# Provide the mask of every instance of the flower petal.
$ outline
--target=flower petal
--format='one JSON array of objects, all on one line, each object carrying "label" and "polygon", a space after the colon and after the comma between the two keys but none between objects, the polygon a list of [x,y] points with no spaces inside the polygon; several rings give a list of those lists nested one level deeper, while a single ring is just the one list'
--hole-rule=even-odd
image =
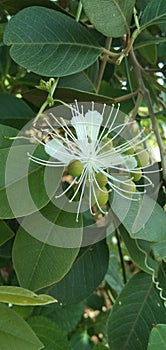
[{"label": "flower petal", "polygon": [[44,148],[46,153],[50,155],[52,157],[58,160],[67,165],[70,161],[74,159],[75,157],[67,151],[61,140],[53,139],[52,139],[45,144]]},{"label": "flower petal", "polygon": [[80,141],[86,142],[84,141],[87,140],[87,134],[85,122],[85,118],[84,116],[80,114],[80,115],[72,117],[71,121],[71,125],[73,126],[75,130],[77,135],[77,139]]},{"label": "flower petal", "polygon": [[86,126],[87,134],[91,141],[96,141],[98,137],[99,131],[103,120],[103,116],[97,111],[95,110],[91,111],[89,110],[85,115],[85,122]]}]

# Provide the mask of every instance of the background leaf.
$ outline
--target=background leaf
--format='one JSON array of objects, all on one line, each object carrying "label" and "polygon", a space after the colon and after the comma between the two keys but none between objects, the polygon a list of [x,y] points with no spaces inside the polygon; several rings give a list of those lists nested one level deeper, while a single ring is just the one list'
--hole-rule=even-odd
[{"label": "background leaf", "polygon": [[160,23],[165,23],[166,19],[166,4],[165,0],[161,0],[157,1],[155,0],[151,0],[144,10],[141,20],[141,28],[142,30],[151,25],[152,25]]},{"label": "background leaf", "polygon": [[42,344],[37,337],[28,324],[16,313],[12,310],[3,305],[0,305],[0,312],[1,316],[0,321],[0,331],[1,349],[3,350],[10,349],[12,343],[12,350],[38,350],[43,348]]},{"label": "background leaf", "polygon": [[50,295],[55,296],[63,304],[70,304],[78,302],[84,299],[92,293],[96,289],[103,279],[107,270],[108,264],[108,249],[104,240],[100,242],[95,244],[81,249],[71,269],[60,282],[53,286],[48,291]]},{"label": "background leaf", "polygon": [[61,248],[49,245],[47,243],[50,232],[47,232],[44,242],[37,240],[20,228],[17,233],[13,249],[13,260],[17,276],[21,286],[27,288],[31,290],[37,290],[54,283],[62,278],[69,270],[78,253],[79,248],[71,248],[69,249],[65,248]]},{"label": "background leaf", "polygon": [[116,38],[121,36],[129,31],[129,26],[132,14],[132,10],[135,2],[135,0],[97,0],[93,1],[89,0],[82,0],[83,5],[86,13],[91,22],[95,27],[98,31],[107,36],[111,36]]},{"label": "background leaf", "polygon": [[2,245],[9,240],[14,236],[14,233],[10,227],[2,220],[0,220],[0,246]]},{"label": "background leaf", "polygon": [[[21,11],[11,20],[6,28],[4,35],[4,41],[6,45],[12,45],[10,53],[15,62],[28,69],[38,74],[41,74],[45,76],[63,76],[72,74],[83,70],[94,63],[102,51],[92,34],[83,26],[64,14],[45,8],[34,6],[25,9]],[[69,58],[67,64],[66,63],[65,57]]]},{"label": "background leaf", "polygon": [[28,121],[35,117],[35,114],[31,109],[22,99],[18,98],[11,94],[5,93],[0,93],[0,103],[1,107],[0,112],[0,122],[1,124],[10,125],[10,127],[19,128],[20,128],[25,125]]},{"label": "background leaf", "polygon": [[71,346],[70,343],[65,335],[55,322],[52,321],[45,317],[39,316],[35,316],[37,317],[33,317],[29,318],[28,323],[37,335],[44,345],[44,349],[47,350],[71,350]]},{"label": "background leaf", "polygon": [[[27,215],[38,210],[49,202],[50,198],[54,195],[61,179],[62,168],[57,169],[40,166],[34,163],[30,163],[26,152],[33,153],[37,146],[32,144],[21,144],[18,146],[14,146],[9,149],[5,148],[0,150],[0,161],[1,165],[0,182],[0,201],[4,204],[0,208],[0,217],[4,219],[5,218],[21,217],[22,216]],[[39,154],[45,157],[46,155],[44,151],[39,147]],[[52,183],[52,179],[54,179],[54,186],[49,186],[49,182]],[[47,182],[48,186],[45,186]]]},{"label": "background leaf", "polygon": [[152,281],[150,276],[145,273],[141,272],[132,277],[123,290],[117,299],[112,309],[108,322],[108,339],[111,350],[143,350],[147,349],[149,335],[153,324],[164,323],[166,318],[166,310],[157,290],[156,289]]}]

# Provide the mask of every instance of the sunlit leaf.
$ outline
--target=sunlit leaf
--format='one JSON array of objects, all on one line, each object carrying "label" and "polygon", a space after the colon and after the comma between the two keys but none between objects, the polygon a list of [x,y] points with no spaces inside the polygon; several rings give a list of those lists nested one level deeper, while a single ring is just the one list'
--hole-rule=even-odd
[{"label": "sunlit leaf", "polygon": [[19,305],[44,305],[56,302],[57,300],[47,295],[43,294],[38,295],[34,293],[33,292],[23,288],[14,286],[0,286],[0,302],[9,303]]}]

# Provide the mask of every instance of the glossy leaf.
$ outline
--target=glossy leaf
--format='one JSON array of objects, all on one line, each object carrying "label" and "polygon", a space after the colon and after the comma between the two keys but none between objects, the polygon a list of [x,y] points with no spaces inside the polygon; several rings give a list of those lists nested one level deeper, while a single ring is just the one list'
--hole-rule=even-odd
[{"label": "glossy leaf", "polygon": [[141,30],[142,30],[151,25],[162,23],[165,23],[166,19],[166,4],[165,0],[161,0],[155,1],[157,0],[151,0],[144,10],[141,20]]},{"label": "glossy leaf", "polygon": [[37,335],[44,345],[44,349],[47,350],[71,350],[71,346],[70,343],[65,335],[55,322],[52,321],[45,317],[39,316],[35,316],[37,317],[33,317],[29,318],[28,323],[31,327],[35,333]]},{"label": "glossy leaf", "polygon": [[19,130],[17,130],[17,129],[6,125],[0,124],[0,149],[3,148],[9,148],[12,144],[13,140],[10,140],[5,137],[14,137],[18,134]]},{"label": "glossy leaf", "polygon": [[[56,323],[62,331],[66,334],[68,334],[72,332],[80,321],[82,317],[84,310],[86,302],[87,301],[83,301],[83,302],[70,305],[65,305],[59,304],[57,303],[42,307],[39,312],[40,315],[48,318],[56,322]],[[36,314],[38,314],[36,309],[35,308]]]},{"label": "glossy leaf", "polygon": [[[0,182],[0,202],[4,204],[0,208],[0,218],[7,218],[20,217],[31,213],[37,211],[42,207],[47,204],[54,194],[59,185],[63,169],[48,168],[30,163],[26,152],[33,153],[37,146],[30,144],[25,145],[21,144],[18,146],[14,146],[8,150],[8,148],[0,150],[0,161],[1,165]],[[40,153],[44,158],[46,153],[40,149]],[[51,185],[54,178],[54,185]],[[48,186],[45,184],[48,183]]]},{"label": "glossy leaf", "polygon": [[138,239],[142,239],[148,241],[157,241],[164,240],[165,236],[166,217],[164,212],[162,208],[151,198],[146,195],[144,195],[140,201],[134,201],[126,203],[126,199],[121,198],[117,205],[118,196],[112,206],[112,208],[115,213],[126,229],[129,233],[132,238]]},{"label": "glossy leaf", "polygon": [[94,350],[108,350],[108,347],[104,346],[106,345],[101,344],[97,344],[91,349]]},{"label": "glossy leaf", "polygon": [[1,104],[0,113],[0,123],[3,124],[8,125],[15,128],[20,128],[25,125],[28,121],[34,118],[35,114],[31,109],[22,99],[18,98],[11,94],[5,93],[0,93],[0,106]]},{"label": "glossy leaf", "polygon": [[148,346],[147,350],[162,350],[166,349],[166,324],[156,324],[158,325],[154,325],[154,327],[151,332],[148,344]]},{"label": "glossy leaf", "polygon": [[141,240],[131,238],[129,233],[125,230],[125,229],[121,224],[120,229],[120,233],[126,246],[130,256],[132,260],[139,268],[147,273],[152,273],[152,269],[151,271],[147,266],[147,263],[153,270],[157,270],[158,266],[157,262],[151,258],[150,253],[153,246],[152,242]]},{"label": "glossy leaf", "polygon": [[135,0],[97,0],[93,1],[89,0],[82,0],[83,5],[86,13],[91,22],[97,30],[106,36],[119,37],[123,35],[128,32],[134,4],[135,4]]},{"label": "glossy leaf", "polygon": [[[34,238],[25,231],[24,231],[22,227],[18,230],[13,249],[13,260],[16,272],[21,286],[33,290],[37,290],[54,283],[58,281],[63,278],[65,274],[69,271],[73,262],[78,254],[79,248],[63,248],[63,237],[61,243],[61,248],[53,245],[49,245],[50,241],[49,242],[50,236],[58,236],[65,228],[60,229],[57,221],[57,225],[50,224],[48,231],[44,229],[45,240],[41,241]],[[81,229],[75,230],[78,235]],[[31,217],[28,219],[33,220],[33,218]],[[32,234],[35,233],[32,229]],[[33,222],[37,225],[39,223]],[[41,220],[41,226],[43,223]],[[60,236],[59,240],[62,238]]]},{"label": "glossy leaf", "polygon": [[70,76],[62,77],[59,81],[58,87],[61,88],[70,88],[79,90],[90,91],[95,91],[95,86],[99,70],[99,65],[97,60],[92,66],[83,71],[82,72],[71,75]]},{"label": "glossy leaf", "polygon": [[108,339],[109,345],[112,350],[145,350],[147,347],[149,335],[153,324],[164,323],[166,318],[166,310],[157,290],[154,285],[150,276],[142,272],[131,278],[117,299],[112,309],[108,322]]},{"label": "glossy leaf", "polygon": [[98,286],[103,280],[107,270],[108,266],[108,249],[106,243],[102,241],[92,246],[88,246],[81,249],[79,254],[71,269],[61,281],[54,286],[49,289],[49,294],[55,297],[56,296],[61,303],[65,304],[70,304],[78,302],[84,299],[92,293]]},{"label": "glossy leaf", "polygon": [[0,332],[1,350],[3,350],[10,349],[12,345],[12,350],[38,350],[43,348],[44,347],[42,343],[40,341],[27,323],[16,313],[14,311],[3,305],[0,305],[0,312],[1,316],[0,321]]},{"label": "glossy leaf", "polygon": [[14,236],[14,233],[10,228],[4,221],[0,220],[0,246],[2,245],[9,240]]},{"label": "glossy leaf", "polygon": [[165,259],[166,259],[166,240],[163,240],[163,241],[156,243],[155,242],[152,248],[155,258],[159,261],[161,261]]},{"label": "glossy leaf", "polygon": [[85,69],[94,63],[102,51],[92,34],[82,25],[81,25],[68,16],[56,11],[38,6],[32,6],[21,11],[11,20],[6,28],[4,36],[4,41],[6,45],[12,45],[10,53],[15,62],[33,72],[46,76],[64,76],[76,73]]},{"label": "glossy leaf", "polygon": [[33,292],[23,288],[14,286],[0,286],[0,302],[9,303],[17,305],[44,305],[56,302],[57,300],[47,295],[43,294],[38,295],[34,293]]}]

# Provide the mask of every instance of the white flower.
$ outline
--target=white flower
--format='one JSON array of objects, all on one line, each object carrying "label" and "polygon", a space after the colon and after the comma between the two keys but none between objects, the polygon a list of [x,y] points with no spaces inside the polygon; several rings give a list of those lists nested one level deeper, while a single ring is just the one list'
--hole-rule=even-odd
[{"label": "white flower", "polygon": [[[120,144],[116,142],[120,137],[122,133],[133,122],[125,121],[119,125],[117,124],[119,109],[119,105],[116,110],[112,107],[106,121],[104,127],[102,124],[106,106],[105,104],[101,114],[96,110],[93,101],[90,110],[84,114],[83,107],[81,105],[81,112],[76,100],[75,106],[69,106],[73,117],[68,125],[63,118],[57,118],[52,114],[50,114],[51,118],[61,129],[61,134],[46,118],[47,128],[47,132],[51,138],[46,144],[37,139],[44,147],[46,153],[56,160],[54,161],[48,161],[41,159],[29,154],[29,158],[33,161],[43,165],[57,167],[67,167],[71,168],[77,165],[77,174],[73,179],[68,188],[61,193],[57,198],[66,193],[71,187],[75,186],[75,191],[69,202],[73,201],[77,194],[79,194],[79,200],[77,210],[76,220],[78,221],[81,206],[86,190],[88,193],[89,209],[92,215],[94,214],[93,209],[94,203],[102,213],[106,215],[107,211],[102,208],[108,200],[108,193],[113,190],[118,193],[123,197],[134,200],[138,200],[143,192],[137,191],[131,174],[140,174],[141,167],[136,163],[139,156],[144,150],[135,151],[133,154],[128,154],[131,150],[135,149],[145,141],[149,136],[143,137],[143,130],[134,137],[126,140],[122,139]],[[139,185],[139,187],[144,187],[153,183],[146,177],[144,172],[144,176],[147,180],[146,185]],[[136,196],[132,197],[133,191]],[[104,183],[101,182],[104,178]]]}]

